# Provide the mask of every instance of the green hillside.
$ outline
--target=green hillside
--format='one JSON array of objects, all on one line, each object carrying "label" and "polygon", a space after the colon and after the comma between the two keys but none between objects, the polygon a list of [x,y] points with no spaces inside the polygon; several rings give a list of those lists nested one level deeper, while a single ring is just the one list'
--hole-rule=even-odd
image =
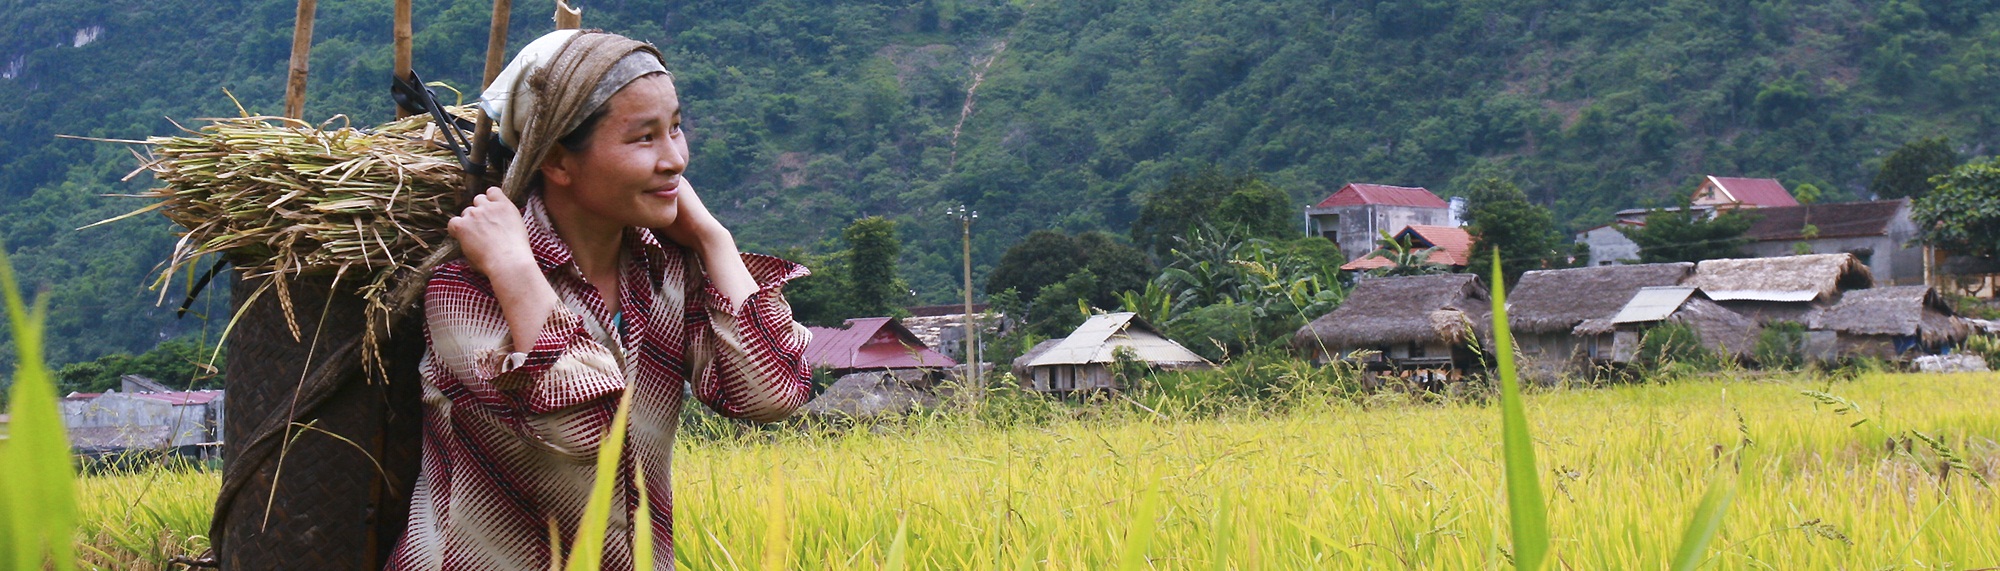
[{"label": "green hillside", "polygon": [[[871,214],[897,219],[913,303],[956,299],[958,228],[941,210],[961,202],[979,210],[974,263],[990,268],[1010,244],[1033,229],[1125,231],[1144,196],[1180,172],[1211,164],[1258,173],[1303,206],[1349,180],[1424,186],[1450,195],[1476,175],[1511,178],[1572,229],[1603,222],[1616,209],[1665,202],[1705,173],[1768,177],[1819,187],[1829,200],[1860,198],[1882,155],[1911,138],[1945,135],[1966,155],[1990,155],[2000,117],[2000,1],[1406,1],[1284,0],[757,2],[583,1],[586,23],[660,43],[687,102],[694,154],[690,177],[748,247],[830,251],[847,222]],[[260,0],[113,0],[69,3],[12,1],[0,5],[0,240],[28,282],[49,292],[51,361],[60,365],[116,351],[141,352],[164,339],[220,328],[219,320],[174,320],[145,286],[149,272],[172,246],[172,228],[155,216],[77,232],[70,230],[141,204],[97,195],[137,191],[147,180],[119,181],[136,163],[119,145],[55,139],[57,133],[128,139],[172,132],[177,121],[238,113],[225,88],[253,113],[278,111],[295,4]],[[363,124],[388,119],[390,0],[321,3],[307,115],[315,121],[342,113]],[[490,3],[417,1],[415,61],[427,78],[475,90]],[[512,40],[517,47],[549,28],[547,3],[516,3]]]}]

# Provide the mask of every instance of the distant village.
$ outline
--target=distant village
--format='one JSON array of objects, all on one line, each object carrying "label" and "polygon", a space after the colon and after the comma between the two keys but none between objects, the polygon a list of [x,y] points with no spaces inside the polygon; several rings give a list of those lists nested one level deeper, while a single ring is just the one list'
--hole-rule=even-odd
[{"label": "distant village", "polygon": [[[1963,272],[1953,254],[1919,244],[1909,199],[1802,205],[1778,180],[1709,176],[1684,207],[1702,216],[1753,211],[1742,258],[1670,263],[1637,263],[1641,248],[1618,228],[1643,226],[1652,208],[1620,211],[1612,223],[1578,232],[1573,239],[1588,250],[1589,266],[1528,271],[1507,292],[1508,321],[1524,378],[1546,384],[1635,362],[1648,331],[1669,324],[1692,331],[1704,350],[1724,358],[1746,360],[1768,328],[1790,328],[1802,359],[1826,364],[1865,357],[1920,368],[1984,370],[1981,360],[1953,354],[1956,345],[1971,335],[2000,333],[2000,323],[1959,315],[1949,300],[1954,297],[1992,300],[2000,289],[2000,273]],[[1373,375],[1392,376],[1432,386],[1484,370],[1494,349],[1489,288],[1472,267],[1474,237],[1461,224],[1462,205],[1421,188],[1356,183],[1346,185],[1301,212],[1306,233],[1333,242],[1348,261],[1339,269],[1357,276],[1343,303],[1297,330],[1290,343],[1297,354],[1318,363],[1346,362]],[[1124,389],[1114,369],[1123,361],[1161,370],[1214,368],[1214,363],[1170,338],[1132,311],[1094,314],[1065,336],[1043,340],[1001,368],[981,358],[984,342],[1016,325],[984,304],[906,308],[907,315],[849,319],[842,327],[815,327],[806,355],[822,393],[803,410],[806,415],[841,417],[890,415],[938,405],[959,387],[1009,382],[1021,390],[1057,395]],[[115,391],[67,394],[61,406],[74,450],[92,458],[133,450],[166,450],[185,458],[214,458],[223,439],[224,391],[176,391],[144,377],[126,376]],[[1384,235],[1424,251],[1427,261],[1459,271],[1426,275],[1377,276],[1397,264],[1380,250]]]}]

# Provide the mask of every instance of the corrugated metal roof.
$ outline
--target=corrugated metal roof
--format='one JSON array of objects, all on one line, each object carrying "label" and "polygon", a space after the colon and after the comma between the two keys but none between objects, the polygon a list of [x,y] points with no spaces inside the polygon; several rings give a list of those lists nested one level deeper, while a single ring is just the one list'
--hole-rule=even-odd
[{"label": "corrugated metal roof", "polygon": [[1798,202],[1777,179],[1717,177],[1709,176],[1710,180],[1737,203],[1750,206],[1764,207],[1781,206],[1798,206]]},{"label": "corrugated metal roof", "polygon": [[929,348],[892,317],[850,318],[843,328],[808,327],[813,336],[805,351],[805,358],[812,367],[829,367],[835,369],[864,369],[950,367],[958,365],[955,361]]},{"label": "corrugated metal roof", "polygon": [[1120,312],[1093,316],[1060,343],[1025,364],[1030,367],[1114,362],[1117,349],[1128,348],[1139,361],[1157,364],[1207,363],[1205,359],[1152,330],[1130,312]]},{"label": "corrugated metal roof", "polygon": [[[1422,248],[1438,247],[1425,259],[1432,263],[1454,266],[1465,266],[1469,263],[1472,244],[1472,238],[1465,229],[1456,227],[1421,225],[1409,225],[1395,235],[1397,239],[1410,238],[1412,245]],[[1385,257],[1370,256],[1355,260],[1341,266],[1341,270],[1366,270],[1396,265]]]},{"label": "corrugated metal roof", "polygon": [[1756,218],[1745,233],[1745,237],[1758,241],[1807,239],[1805,228],[1810,225],[1815,231],[1811,238],[1825,238],[1887,235],[1891,226],[1906,209],[1908,198],[1898,200],[1819,204],[1763,208],[1756,210]]},{"label": "corrugated metal roof", "polygon": [[1426,189],[1419,187],[1401,187],[1384,185],[1357,183],[1350,183],[1316,205],[1316,207],[1344,206],[1374,204],[1439,208],[1449,208],[1448,203]]},{"label": "corrugated metal roof", "polygon": [[1649,322],[1664,320],[1683,304],[1696,288],[1683,286],[1654,286],[1641,288],[1612,319],[1613,324]]}]

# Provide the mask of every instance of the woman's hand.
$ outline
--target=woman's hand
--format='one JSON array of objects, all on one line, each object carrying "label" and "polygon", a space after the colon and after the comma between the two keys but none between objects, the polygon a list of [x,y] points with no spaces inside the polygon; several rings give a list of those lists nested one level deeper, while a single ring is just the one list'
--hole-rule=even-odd
[{"label": "woman's hand", "polygon": [[522,213],[497,187],[490,187],[486,193],[475,196],[473,204],[448,221],[448,233],[459,242],[463,253],[474,269],[486,276],[502,309],[503,318],[509,323],[512,351],[525,353],[532,350],[546,321],[560,302],[552,287],[540,271],[529,243]]},{"label": "woman's hand", "polygon": [[490,278],[526,269],[532,270],[536,264],[527,237],[524,219],[519,209],[496,187],[490,187],[485,193],[475,196],[472,205],[464,209],[461,214],[450,219],[447,226],[450,236],[458,241],[465,256],[475,269]]},{"label": "woman's hand", "polygon": [[730,312],[734,313],[748,297],[758,291],[758,286],[742,260],[731,233],[720,223],[704,205],[684,176],[676,206],[678,211],[675,222],[667,228],[655,230],[670,240],[692,250],[701,258],[710,283],[730,301]]},{"label": "woman's hand", "polygon": [[667,239],[700,253],[711,246],[726,242],[733,251],[733,238],[706,207],[688,180],[683,176],[679,189],[676,205],[677,212],[675,220],[669,227],[658,229]]}]

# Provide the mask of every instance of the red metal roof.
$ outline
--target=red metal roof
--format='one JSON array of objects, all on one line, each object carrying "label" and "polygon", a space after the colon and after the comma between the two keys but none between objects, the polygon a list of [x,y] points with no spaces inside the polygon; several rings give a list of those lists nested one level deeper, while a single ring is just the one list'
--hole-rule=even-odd
[{"label": "red metal roof", "polygon": [[1712,177],[1711,180],[1739,203],[1748,206],[1762,207],[1785,206],[1798,206],[1798,202],[1777,179]]},{"label": "red metal roof", "polygon": [[928,348],[897,320],[886,317],[848,319],[842,328],[810,327],[813,337],[805,351],[805,358],[812,368],[826,367],[838,370],[853,370],[938,367],[949,367],[957,365],[955,361]]},{"label": "red metal roof", "polygon": [[[1421,248],[1439,247],[1426,259],[1433,263],[1462,267],[1469,264],[1472,238],[1464,228],[1426,225],[1411,225],[1396,234],[1397,238],[1409,237],[1413,246]],[[1393,261],[1377,256],[1358,259],[1341,266],[1341,270],[1365,270],[1393,266]]]},{"label": "red metal roof", "polygon": [[1402,187],[1372,184],[1350,183],[1316,205],[1322,207],[1374,204],[1421,207],[1448,208],[1448,203],[1426,189],[1419,187]]}]

